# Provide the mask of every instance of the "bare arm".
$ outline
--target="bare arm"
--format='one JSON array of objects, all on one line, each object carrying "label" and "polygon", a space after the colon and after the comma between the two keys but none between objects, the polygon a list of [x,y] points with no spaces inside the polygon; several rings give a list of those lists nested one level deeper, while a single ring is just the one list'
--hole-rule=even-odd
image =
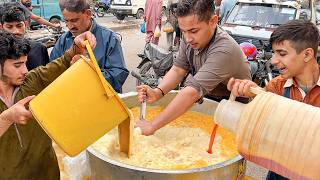
[{"label": "bare arm", "polygon": [[177,118],[187,111],[200,97],[198,91],[194,88],[190,86],[188,86],[179,92],[179,93],[170,103],[160,115],[155,118],[152,122],[141,120],[137,122],[136,126],[139,127],[144,135],[150,135],[154,134],[154,132],[164,126]]},{"label": "bare arm", "polygon": [[55,24],[51,23],[48,21],[32,13],[30,17],[32,19],[41,24],[42,24],[56,28],[60,26],[60,24]]},{"label": "bare arm", "polygon": [[[173,65],[166,75],[164,77],[158,87],[166,94],[167,93],[176,87],[183,79],[187,73],[188,72],[184,69],[177,66]],[[152,103],[155,102],[161,98],[162,98],[161,91],[158,89],[151,89],[149,86],[143,85],[137,87],[138,96],[139,102],[143,102],[143,101],[147,96],[147,99],[148,103]]]},{"label": "bare arm", "polygon": [[[171,102],[160,115],[155,118],[152,122],[141,120],[135,125],[141,128],[143,135],[152,135],[155,131],[164,126],[175,119],[180,116],[188,110],[200,97],[200,95],[196,89],[190,86],[188,86],[179,92],[179,93]],[[187,73],[186,70],[177,66],[173,66],[165,76],[158,87],[162,89],[165,94],[176,87],[180,83]],[[146,86],[138,87],[139,99],[141,103],[146,96],[148,101],[150,103],[151,103],[156,101],[162,97],[161,92],[157,89],[146,88]]]},{"label": "bare arm", "polygon": [[152,123],[152,124],[155,129],[156,130],[164,126],[177,118],[186,112],[190,108],[191,108],[196,101],[200,98],[198,91],[194,88],[190,86],[188,86],[179,92],[178,94],[165,109],[160,115],[156,117]]},{"label": "bare arm", "polygon": [[181,83],[181,82],[185,76],[186,76],[187,72],[186,70],[177,66],[173,65],[164,77],[162,81],[161,82],[158,87],[159,87],[163,90],[165,94],[171,90],[177,87],[178,84]]}]

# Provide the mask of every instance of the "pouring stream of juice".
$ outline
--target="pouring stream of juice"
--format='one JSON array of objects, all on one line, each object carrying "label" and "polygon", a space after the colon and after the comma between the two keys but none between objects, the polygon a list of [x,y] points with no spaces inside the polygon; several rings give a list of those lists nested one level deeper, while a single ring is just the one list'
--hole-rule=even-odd
[{"label": "pouring stream of juice", "polygon": [[215,123],[213,130],[211,134],[209,145],[207,152],[211,154],[212,154],[212,149],[215,137],[218,127],[217,123],[216,125]]}]

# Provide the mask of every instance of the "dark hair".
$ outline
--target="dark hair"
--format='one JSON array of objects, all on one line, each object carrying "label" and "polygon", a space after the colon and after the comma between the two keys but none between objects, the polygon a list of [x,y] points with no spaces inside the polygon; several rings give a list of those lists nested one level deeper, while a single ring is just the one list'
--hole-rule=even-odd
[{"label": "dark hair", "polygon": [[180,0],[177,6],[176,12],[176,16],[179,17],[184,17],[193,14],[197,15],[200,21],[207,21],[207,23],[215,12],[214,0]]},{"label": "dark hair", "polygon": [[59,0],[59,5],[62,13],[65,9],[68,11],[77,13],[84,12],[86,10],[90,9],[90,5],[88,1],[89,0]]},{"label": "dark hair", "polygon": [[3,10],[1,18],[1,24],[4,24],[6,22],[19,22],[24,21],[26,20],[24,10],[20,7],[9,5],[5,5],[3,8]]},{"label": "dark hair", "polygon": [[271,35],[270,40],[270,44],[276,43],[280,43],[286,40],[290,41],[291,44],[298,54],[302,52],[304,50],[308,48],[312,48],[314,51],[314,55],[316,58],[319,41],[319,31],[317,27],[311,22],[304,20],[291,20],[275,29],[275,30]]},{"label": "dark hair", "polygon": [[30,46],[30,42],[27,40],[23,38],[19,38],[7,32],[0,30],[0,63],[3,69],[4,62],[8,59],[17,59],[21,57],[22,56],[26,56],[29,52],[31,48]]}]

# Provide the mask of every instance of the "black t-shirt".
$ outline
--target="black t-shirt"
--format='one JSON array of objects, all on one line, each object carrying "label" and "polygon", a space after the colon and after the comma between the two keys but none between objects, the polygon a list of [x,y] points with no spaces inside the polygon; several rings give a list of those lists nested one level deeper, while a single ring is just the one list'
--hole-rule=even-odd
[{"label": "black t-shirt", "polygon": [[29,71],[37,67],[42,65],[46,65],[49,61],[49,57],[48,54],[47,49],[43,44],[36,42],[31,41],[31,49],[29,53],[27,58],[28,58],[27,64],[27,68]]}]

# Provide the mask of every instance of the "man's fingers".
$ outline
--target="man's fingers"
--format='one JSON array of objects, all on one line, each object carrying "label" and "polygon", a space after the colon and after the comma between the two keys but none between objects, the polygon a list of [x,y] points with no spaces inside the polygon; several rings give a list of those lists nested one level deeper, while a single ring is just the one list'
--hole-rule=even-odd
[{"label": "man's fingers", "polygon": [[232,90],[235,80],[233,77],[231,78],[230,78],[227,85],[227,88],[230,92]]},{"label": "man's fingers", "polygon": [[96,40],[95,36],[91,33],[86,33],[86,38],[89,42],[90,46],[94,49],[96,46]]},{"label": "man's fingers", "polygon": [[72,59],[70,63],[73,64],[81,58],[81,56],[79,55],[75,55]]},{"label": "man's fingers", "polygon": [[137,86],[136,89],[138,91],[147,91],[147,90],[149,86],[145,85],[139,85],[141,86]]},{"label": "man's fingers", "polygon": [[31,112],[32,111],[27,110],[24,114],[24,117],[25,115],[26,119],[30,119],[34,117],[33,116]]},{"label": "man's fingers", "polygon": [[240,96],[238,91],[240,82],[239,81],[235,81],[232,87],[232,94],[237,97]]},{"label": "man's fingers", "polygon": [[23,99],[22,99],[16,103],[19,104],[24,105],[30,102],[35,96],[33,95],[34,96],[29,96]]},{"label": "man's fingers", "polygon": [[96,44],[96,39],[95,37],[91,32],[87,31],[77,37],[77,42],[76,40],[77,45],[83,47],[81,48],[85,48],[85,44],[84,41],[87,40],[88,40],[91,47],[94,48],[95,48]]}]

